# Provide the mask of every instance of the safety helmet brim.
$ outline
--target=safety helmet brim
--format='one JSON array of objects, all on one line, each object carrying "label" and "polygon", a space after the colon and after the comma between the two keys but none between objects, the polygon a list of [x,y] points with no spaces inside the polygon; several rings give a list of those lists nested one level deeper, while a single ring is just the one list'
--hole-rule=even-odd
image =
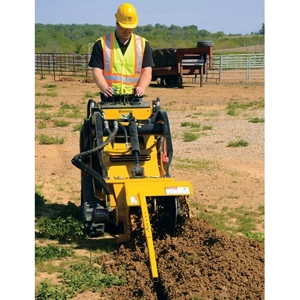
[{"label": "safety helmet brim", "polygon": [[136,28],[138,23],[137,22],[132,24],[124,23],[126,22],[121,22],[117,20],[117,22],[122,28],[127,29],[132,29]]}]

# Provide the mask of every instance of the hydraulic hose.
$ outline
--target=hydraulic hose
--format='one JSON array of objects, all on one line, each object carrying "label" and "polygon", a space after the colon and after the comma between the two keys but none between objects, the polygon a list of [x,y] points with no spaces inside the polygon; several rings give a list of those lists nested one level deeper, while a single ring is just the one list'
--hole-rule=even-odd
[{"label": "hydraulic hose", "polygon": [[110,190],[108,186],[102,176],[92,168],[87,165],[80,160],[84,157],[88,156],[98,151],[102,150],[105,146],[109,144],[116,134],[118,130],[118,125],[117,121],[114,121],[114,128],[112,132],[108,129],[109,135],[105,142],[98,146],[90,150],[75,155],[71,161],[73,165],[92,176],[103,188],[105,192],[107,195],[111,194]]},{"label": "hydraulic hose", "polygon": [[168,116],[166,111],[162,110],[160,112],[160,117],[163,122],[163,135],[166,142],[167,148],[168,163],[167,164],[165,170],[166,168],[166,177],[171,177],[170,173],[169,172],[169,168],[172,161],[173,155],[173,148],[171,135],[169,121]]},{"label": "hydraulic hose", "polygon": [[122,129],[124,133],[125,139],[126,148],[128,149],[128,136],[127,131],[125,127],[122,123],[117,124],[120,125],[118,126],[122,128],[120,129]]},{"label": "hydraulic hose", "polygon": [[134,157],[136,167],[139,167],[139,158],[140,148],[138,136],[137,128],[134,117],[133,117],[131,113],[128,119],[129,123],[129,130],[131,143],[131,147],[132,153]]}]

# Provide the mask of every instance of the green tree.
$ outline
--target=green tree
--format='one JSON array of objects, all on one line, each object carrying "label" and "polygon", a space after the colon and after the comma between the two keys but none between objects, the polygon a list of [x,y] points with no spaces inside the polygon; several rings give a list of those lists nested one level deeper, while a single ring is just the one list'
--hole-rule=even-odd
[{"label": "green tree", "polygon": [[259,34],[260,34],[264,35],[265,33],[265,23],[262,23],[262,26],[260,30],[259,29]]}]

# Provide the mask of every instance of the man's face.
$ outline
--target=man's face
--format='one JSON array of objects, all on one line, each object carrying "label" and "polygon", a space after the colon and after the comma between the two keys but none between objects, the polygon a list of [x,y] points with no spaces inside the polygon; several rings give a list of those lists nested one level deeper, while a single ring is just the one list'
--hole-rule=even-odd
[{"label": "man's face", "polygon": [[125,28],[121,27],[117,22],[117,32],[118,36],[122,39],[127,40],[129,39],[134,29]]}]

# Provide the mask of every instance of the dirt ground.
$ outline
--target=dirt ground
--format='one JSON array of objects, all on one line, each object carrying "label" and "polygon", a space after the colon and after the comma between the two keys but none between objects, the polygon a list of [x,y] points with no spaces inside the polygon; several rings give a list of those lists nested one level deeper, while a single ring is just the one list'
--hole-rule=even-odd
[{"label": "dirt ground", "polygon": [[[229,102],[247,103],[264,99],[264,84],[247,84],[206,83],[201,87],[189,79],[184,82],[184,89],[161,87],[154,83],[147,89],[145,99],[150,100],[160,98],[162,108],[168,112],[171,129],[174,152],[171,174],[176,180],[189,180],[192,184],[194,193],[189,200],[193,217],[185,222],[178,233],[173,237],[168,236],[154,241],[160,282],[153,283],[144,247],[136,240],[110,254],[99,255],[98,262],[108,272],[113,272],[125,267],[127,285],[108,289],[101,294],[88,292],[77,295],[73,300],[124,299],[264,299],[264,244],[251,240],[239,234],[231,236],[215,229],[206,221],[199,219],[199,205],[205,206],[207,210],[213,207],[219,211],[225,207],[234,208],[243,207],[251,212],[264,205],[264,123],[250,123],[249,118],[264,118],[264,109],[248,109],[235,116],[228,116],[226,108]],[[82,122],[81,118],[62,118],[72,123],[67,127],[54,127],[53,118],[46,122],[46,128],[38,129],[39,124],[46,121],[36,118],[36,136],[43,134],[64,138],[65,142],[60,145],[41,145],[35,140],[35,184],[50,203],[67,204],[68,200],[80,206],[80,171],[72,165],[71,160],[79,151],[79,132],[71,129]],[[53,116],[57,113],[62,103],[79,106],[84,117],[87,103],[86,92],[97,93],[98,89],[93,82],[72,81],[63,79],[54,81],[50,76],[42,80],[37,74],[35,82],[36,104],[54,105],[45,111]],[[212,127],[206,134],[191,142],[183,142],[183,134],[188,128],[181,126],[182,122],[193,122]],[[174,168],[179,161],[187,159],[209,161],[209,168],[197,170]],[[241,138],[249,142],[249,146],[235,148],[227,147],[228,142]],[[47,91],[46,84],[56,84],[57,97],[43,96]],[[264,232],[264,217],[257,227],[257,232]],[[36,274],[36,285],[42,278]],[[36,116],[44,109],[36,108]]]}]

